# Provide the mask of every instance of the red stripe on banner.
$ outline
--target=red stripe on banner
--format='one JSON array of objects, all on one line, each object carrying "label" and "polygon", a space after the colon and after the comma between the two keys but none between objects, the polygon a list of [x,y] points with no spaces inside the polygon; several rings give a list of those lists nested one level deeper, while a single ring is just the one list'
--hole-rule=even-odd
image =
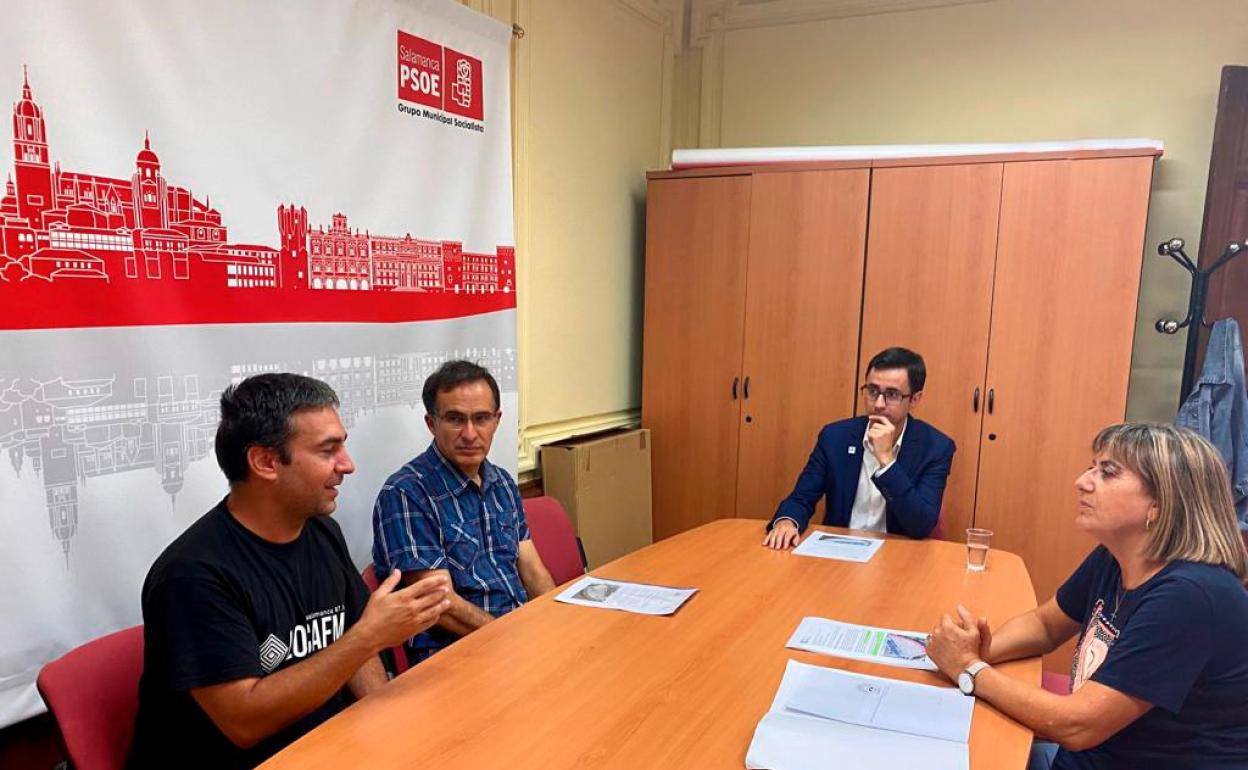
[{"label": "red stripe on banner", "polygon": [[334,290],[302,291],[256,288],[192,288],[177,284],[148,281],[124,282],[79,282],[67,285],[42,282],[14,286],[0,282],[0,330],[193,324],[311,322],[402,322],[447,319],[516,308],[515,293],[472,294]]}]

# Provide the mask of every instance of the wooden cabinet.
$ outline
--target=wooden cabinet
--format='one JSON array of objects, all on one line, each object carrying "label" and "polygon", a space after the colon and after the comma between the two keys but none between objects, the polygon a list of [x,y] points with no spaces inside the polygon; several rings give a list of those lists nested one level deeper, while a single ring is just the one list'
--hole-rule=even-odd
[{"label": "wooden cabinet", "polygon": [[810,454],[815,436],[809,426],[825,424],[852,408],[856,384],[855,360],[857,348],[869,177],[867,170],[756,174],[753,178],[744,347],[736,511],[738,517],[769,519],[795,479],[794,468],[801,468]]},{"label": "wooden cabinet", "polygon": [[1103,426],[1124,419],[1152,156],[880,169],[874,171],[865,291],[861,367],[873,351],[894,343],[922,352],[930,374],[917,414],[953,437],[959,447],[944,500],[945,532],[955,540],[971,525],[994,530],[994,546],[1025,556],[1040,600],[1050,597],[1093,545],[1075,526],[1074,479],[1088,463],[1090,439]]},{"label": "wooden cabinet", "polygon": [[642,424],[666,437],[655,441],[651,462],[657,540],[717,518],[735,517],[769,518],[809,453],[816,427],[847,413],[853,404],[869,177],[866,168],[653,180],[649,184]]},{"label": "wooden cabinet", "polygon": [[665,437],[652,446],[652,486],[655,506],[662,506],[663,514],[654,518],[656,540],[734,514],[738,448],[739,400],[729,396],[734,377],[739,387],[745,301],[750,177],[735,176],[650,185],[648,205],[644,369],[643,424],[660,429]]},{"label": "wooden cabinet", "polygon": [[944,499],[942,528],[951,537],[972,525],[977,477],[977,459],[985,397],[985,379],[1003,164],[997,163],[878,169],[873,176],[860,367],[863,374],[872,355],[890,346],[904,346],[922,354],[929,371],[923,399],[914,409],[915,414],[954,439],[957,449]]},{"label": "wooden cabinet", "polygon": [[972,525],[995,530],[993,545],[1024,556],[1041,600],[1048,598],[1091,548],[1091,541],[1075,529],[1074,479],[1089,461],[1089,442],[1099,428],[1124,418],[1149,191],[1155,152],[1140,150],[859,163],[859,167],[779,172],[775,167],[654,173],[650,181],[642,422],[654,432],[654,535],[662,538],[717,517],[769,517],[795,480],[822,424],[860,412],[855,388],[871,355],[890,345],[910,346],[926,358],[929,373],[923,400],[914,412],[953,438],[958,446],[944,506],[945,533],[955,541]]},{"label": "wooden cabinet", "polygon": [[[975,524],[995,531],[993,545],[1024,556],[1041,602],[1051,596],[1095,544],[1074,525],[1077,509],[1074,480],[1091,462],[1091,440],[1100,428],[1124,419],[1152,162],[1151,158],[1116,159],[1010,164],[1005,172],[986,386],[995,403],[983,418]],[[1053,659],[1069,664],[1070,652]]]}]

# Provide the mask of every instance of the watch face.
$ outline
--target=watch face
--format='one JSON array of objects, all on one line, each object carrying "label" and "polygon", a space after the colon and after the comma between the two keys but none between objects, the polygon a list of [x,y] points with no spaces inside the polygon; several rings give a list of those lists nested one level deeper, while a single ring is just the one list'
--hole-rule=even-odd
[{"label": "watch face", "polygon": [[958,687],[963,693],[969,695],[973,693],[974,685],[974,679],[970,674],[964,671],[958,675]]}]

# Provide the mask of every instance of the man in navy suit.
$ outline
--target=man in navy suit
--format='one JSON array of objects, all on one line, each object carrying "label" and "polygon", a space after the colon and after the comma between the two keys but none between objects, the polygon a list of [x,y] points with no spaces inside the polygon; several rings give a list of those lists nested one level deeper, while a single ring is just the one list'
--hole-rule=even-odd
[{"label": "man in navy suit", "polygon": [[868,364],[865,384],[860,388],[868,414],[825,425],[792,493],[785,498],[768,524],[764,545],[778,550],[794,547],[811,518],[820,495],[826,497],[824,524],[881,532],[897,533],[916,538],[927,537],[936,525],[955,449],[954,442],[932,426],[909,414],[922,398],[927,370],[921,355],[896,346],[878,353]]}]

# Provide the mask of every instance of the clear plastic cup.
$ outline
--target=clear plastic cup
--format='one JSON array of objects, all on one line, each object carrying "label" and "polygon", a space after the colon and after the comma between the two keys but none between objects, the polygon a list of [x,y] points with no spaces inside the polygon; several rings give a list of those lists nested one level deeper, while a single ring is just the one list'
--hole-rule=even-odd
[{"label": "clear plastic cup", "polygon": [[985,570],[993,531],[984,529],[973,528],[966,531],[967,557],[967,570],[973,572],[981,572]]}]

